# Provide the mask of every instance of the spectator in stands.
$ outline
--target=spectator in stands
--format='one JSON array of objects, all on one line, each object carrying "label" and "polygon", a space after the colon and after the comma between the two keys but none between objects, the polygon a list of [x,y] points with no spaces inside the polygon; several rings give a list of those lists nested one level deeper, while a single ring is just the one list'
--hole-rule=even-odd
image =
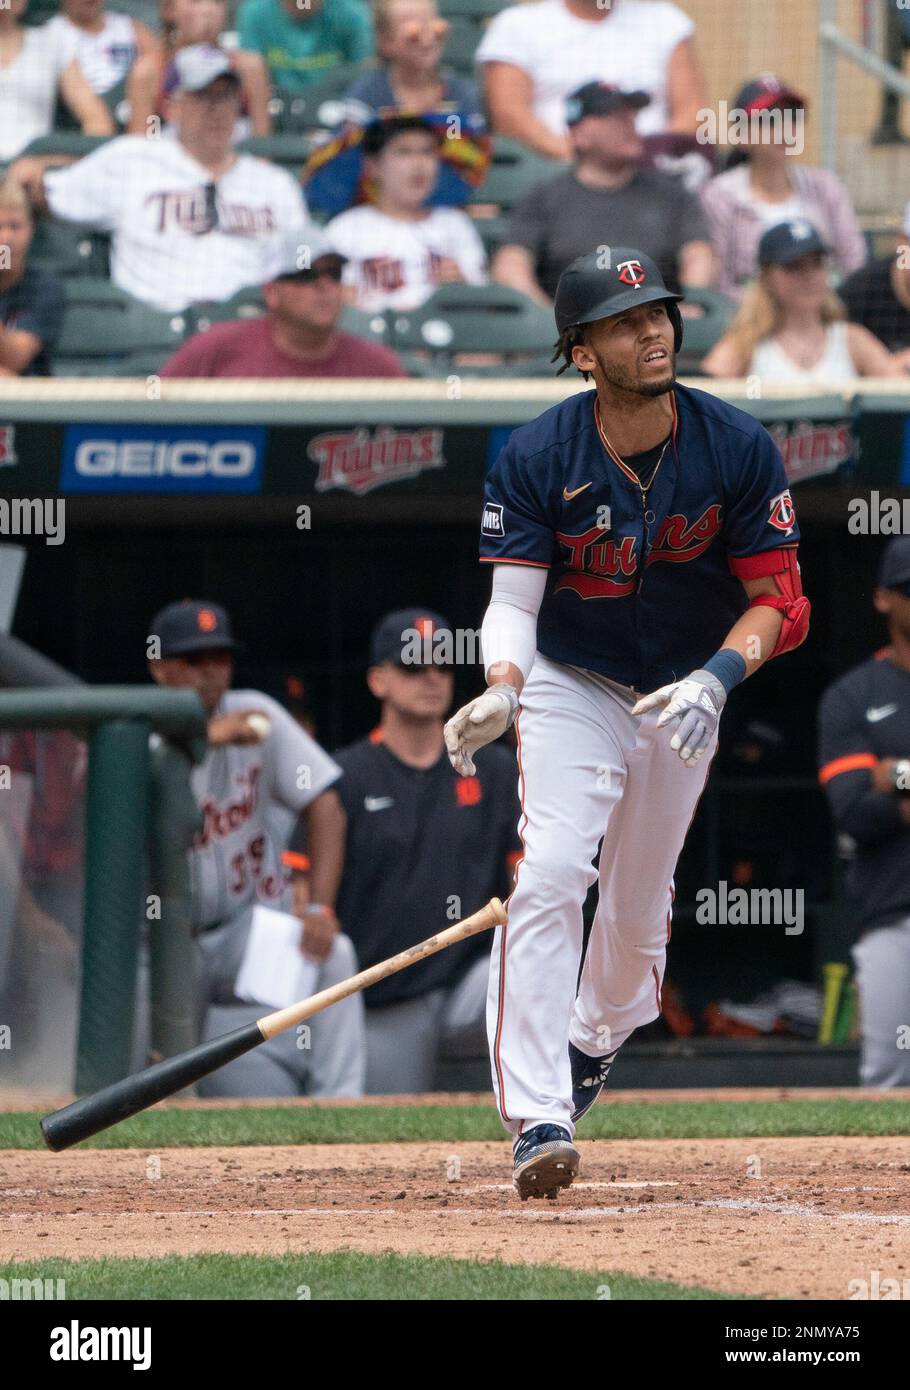
[{"label": "spectator in stands", "polygon": [[401,116],[373,123],[365,132],[363,143],[365,172],[376,188],[375,202],[354,207],[331,220],[325,229],[328,244],[347,258],[343,280],[351,289],[355,304],[370,312],[417,309],[439,284],[457,282],[480,284],[487,282],[484,247],[469,217],[459,208],[425,206],[438,178],[439,158],[438,133],[420,117]]},{"label": "spectator in stands", "polygon": [[114,122],[106,106],[92,90],[73,54],[71,42],[60,33],[46,27],[25,27],[20,21],[26,7],[26,0],[6,0],[0,7],[0,162],[12,160],[33,141],[50,133],[59,95],[85,134],[107,135],[114,133]]},{"label": "spectator in stands", "polygon": [[69,44],[92,91],[101,96],[125,82],[136,61],[152,53],[158,45],[155,36],[145,24],[129,15],[116,11],[106,11],[105,0],[61,0],[60,12],[49,20],[46,26],[48,31],[62,36]]},{"label": "spectator in stands", "polygon": [[693,43],[694,23],[679,7],[664,0],[612,0],[543,0],[535,4],[518,3],[500,12],[490,23],[477,50],[477,62],[482,65],[486,104],[494,132],[512,137],[543,155],[567,161],[573,155],[565,124],[565,100],[585,81],[606,81],[630,90],[644,90],[653,100],[640,116],[639,129],[643,135],[669,130],[694,136],[699,112],[706,104],[702,78]]},{"label": "spectator in stands", "polygon": [[773,224],[799,218],[811,222],[831,248],[834,266],[845,275],[865,263],[866,245],[846,189],[836,175],[827,170],[798,164],[793,151],[798,132],[789,143],[780,136],[785,130],[783,115],[789,111],[801,120],[805,107],[804,98],[776,77],[766,74],[746,84],[735,98],[734,109],[754,120],[763,112],[781,112],[781,118],[775,126],[771,117],[759,128],[757,139],[735,149],[739,161],[705,185],[701,194],[720,264],[718,289],[739,300],[756,272],[756,252],[763,232]]},{"label": "spectator in stands", "polygon": [[[291,837],[290,853],[308,853],[314,874],[321,873],[320,856],[338,866],[337,893],[319,900],[335,910],[341,928],[351,936],[363,969],[422,940],[437,927],[477,911],[492,896],[507,893],[520,851],[514,756],[504,745],[490,745],[476,759],[477,775],[463,780],[453,773],[444,749],[443,724],[453,696],[452,658],[440,660],[453,629],[440,616],[419,608],[388,613],[373,630],[366,680],[381,709],[379,727],[335,755],[343,777],[325,793],[335,808],[334,836],[320,850],[301,836]],[[365,992],[367,1024],[367,1093],[412,1093],[432,1090],[438,1057],[448,1055],[487,1057],[484,1021],[490,946],[486,934],[453,947],[378,984]],[[299,871],[293,857],[289,863],[296,881]]]},{"label": "spectator in stands", "polygon": [[[167,0],[162,8],[165,21],[163,37],[135,65],[130,76],[127,91],[130,108],[129,133],[150,134],[152,117],[165,119],[168,96],[165,80],[168,66],[181,48],[201,44],[224,47],[224,33],[227,23],[227,0]],[[235,139],[265,135],[272,129],[269,109],[270,89],[268,69],[260,54],[242,49],[230,53],[230,60],[241,83],[241,113],[235,129]]]},{"label": "spectator in stands", "polygon": [[846,322],[843,306],[830,287],[828,273],[830,250],[813,225],[801,219],[772,226],[763,236],[758,247],[759,279],[747,292],[728,331],[705,358],[702,370],[714,377],[756,376],[763,382],[824,385],[861,376],[899,377],[903,370],[887,350],[866,328]]},{"label": "spectator in stands", "polygon": [[338,323],[344,307],[341,282],[344,258],[326,248],[321,238],[312,235],[305,249],[296,241],[288,246],[284,270],[262,288],[267,312],[261,317],[221,323],[191,337],[165,365],[161,376],[177,378],[402,377],[406,374],[393,351],[338,329]]},{"label": "spectator in stands", "polygon": [[856,270],[840,286],[838,292],[852,322],[862,325],[880,339],[895,356],[905,371],[910,371],[910,249],[905,238],[910,236],[910,205],[904,213],[903,235],[891,255],[877,258]]},{"label": "spectator in stands", "polygon": [[571,96],[568,103],[567,120],[574,162],[572,169],[533,189],[513,211],[509,231],[493,262],[493,278],[550,306],[560,274],[571,261],[603,245],[624,244],[642,248],[658,262],[669,287],[711,285],[714,273],[714,259],[706,220],[697,198],[686,192],[680,181],[669,175],[640,169],[642,141],[635,124],[637,112],[650,104],[645,92],[622,90],[605,83],[587,83]]},{"label": "spectator in stands", "polygon": [[179,50],[170,64],[166,82],[177,138],[156,140],[126,134],[67,168],[44,172],[51,159],[18,161],[52,214],[65,220],[90,225],[112,234],[112,279],[128,294],[166,311],[178,311],[195,301],[224,301],[244,287],[266,283],[283,265],[285,236],[306,244],[309,226],[300,185],[286,172],[265,161],[232,150],[232,134],[240,103],[240,81],[223,51],[201,45]]},{"label": "spectator in stands", "polygon": [[475,82],[439,65],[449,24],[439,16],[435,0],[375,0],[372,10],[379,63],[357,77],[347,93],[347,99],[361,103],[375,111],[390,107],[411,111],[438,111],[447,107],[466,112],[479,112],[480,102]]},{"label": "spectator in stands", "polygon": [[50,371],[49,356],[60,330],[65,302],[64,286],[58,277],[45,270],[28,264],[28,253],[33,233],[33,222],[30,204],[24,188],[8,176],[0,184],[0,245],[9,249],[9,263],[6,267],[0,261],[0,376],[37,375],[48,376]]},{"label": "spectator in stands", "polygon": [[910,1049],[906,1046],[910,1017],[910,537],[891,539],[882,556],[873,606],[887,621],[890,644],[839,678],[825,692],[819,710],[819,778],[826,791],[836,828],[853,848],[846,882],[850,913],[859,937],[853,949],[862,1033],[861,1084],[868,1087],[910,1086]]},{"label": "spectator in stands", "polygon": [[273,86],[287,93],[298,94],[342,63],[356,63],[372,56],[374,49],[373,29],[369,6],[362,0],[309,0],[305,6],[294,0],[243,0],[238,13],[238,28],[241,47],[261,54],[268,65]]}]

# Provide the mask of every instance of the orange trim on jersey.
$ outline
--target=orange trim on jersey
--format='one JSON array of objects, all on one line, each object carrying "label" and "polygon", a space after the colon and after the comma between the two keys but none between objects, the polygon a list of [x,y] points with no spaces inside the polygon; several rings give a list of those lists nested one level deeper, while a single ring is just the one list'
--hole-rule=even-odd
[{"label": "orange trim on jersey", "polygon": [[481,563],[510,564],[526,565],[541,568],[548,569],[552,566],[547,562],[539,562],[527,559],[503,557],[485,556],[479,557]]},{"label": "orange trim on jersey", "polygon": [[284,851],[281,856],[282,862],[285,866],[293,870],[303,872],[308,872],[311,867],[311,862],[309,858],[305,853],[292,851]]},{"label": "orange trim on jersey", "polygon": [[845,773],[862,769],[872,769],[877,766],[878,760],[873,754],[861,753],[850,755],[846,755],[830,761],[821,767],[819,771],[819,781],[824,785],[834,778]]},{"label": "orange trim on jersey", "polygon": [[508,853],[506,857],[506,862],[509,867],[514,869],[517,864],[520,863],[523,856],[523,850],[516,850]]},{"label": "orange trim on jersey", "polygon": [[384,732],[381,726],[377,726],[369,733],[369,741],[373,744],[378,744],[384,742]]},{"label": "orange trim on jersey", "polygon": [[658,1016],[661,1012],[662,1006],[660,981],[656,965],[652,965],[652,971],[655,982],[655,989],[656,1005],[658,1012]]},{"label": "orange trim on jersey", "polygon": [[[641,488],[641,482],[634,470],[630,469],[613,450],[607,440],[601,420],[599,405],[599,398],[595,397],[594,409],[595,424],[602,445],[609,458],[615,463],[626,477]],[[675,392],[670,392],[670,400],[672,413],[671,432],[671,440],[675,452],[678,421]]]}]

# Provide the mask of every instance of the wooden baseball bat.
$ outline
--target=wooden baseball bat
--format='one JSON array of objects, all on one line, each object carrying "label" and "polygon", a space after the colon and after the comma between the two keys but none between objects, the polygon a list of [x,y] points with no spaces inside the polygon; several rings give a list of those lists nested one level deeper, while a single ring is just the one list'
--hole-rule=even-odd
[{"label": "wooden baseball bat", "polygon": [[266,1015],[254,1022],[210,1040],[172,1058],[168,1058],[46,1116],[41,1122],[41,1132],[48,1147],[57,1152],[108,1128],[179,1091],[261,1044],[302,1022],[335,1003],[454,944],[507,921],[501,900],[495,898],[468,918],[411,947],[293,1005]]}]

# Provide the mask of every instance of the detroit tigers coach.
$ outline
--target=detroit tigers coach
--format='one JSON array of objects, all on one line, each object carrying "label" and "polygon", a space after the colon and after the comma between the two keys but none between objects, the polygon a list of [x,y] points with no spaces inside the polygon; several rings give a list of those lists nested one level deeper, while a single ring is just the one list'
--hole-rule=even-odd
[{"label": "detroit tigers coach", "polygon": [[[675,866],[716,749],[719,718],[730,690],[769,659],[799,646],[808,631],[809,611],[797,562],[798,530],[782,458],[766,430],[755,419],[707,394],[675,384],[675,358],[683,339],[678,295],[669,292],[654,261],[635,248],[613,247],[576,259],[560,276],[555,303],[558,356],[594,382],[594,390],[575,394],[513,432],[487,478],[481,529],[481,559],[493,566],[492,597],[481,628],[487,690],[458,711],[445,726],[446,745],[455,770],[469,776],[474,752],[516,721],[523,852],[505,926],[497,929],[492,953],[487,1018],[494,1090],[502,1120],[514,1139],[514,1183],[521,1198],[556,1195],[579,1171],[574,1125],[597,1099],[617,1050],[636,1028],[657,1018],[670,929]],[[580,978],[583,902],[599,872],[599,901]]]}]

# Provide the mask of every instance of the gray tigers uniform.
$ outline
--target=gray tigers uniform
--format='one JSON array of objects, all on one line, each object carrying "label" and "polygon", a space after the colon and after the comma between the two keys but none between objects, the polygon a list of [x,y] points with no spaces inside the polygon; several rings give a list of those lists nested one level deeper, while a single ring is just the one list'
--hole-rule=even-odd
[{"label": "gray tigers uniform", "polygon": [[[203,814],[203,824],[190,851],[193,926],[197,931],[196,968],[200,1034],[209,1038],[255,1020],[267,1010],[261,1005],[238,1000],[233,993],[256,902],[287,911],[290,905],[280,854],[287,846],[275,840],[275,829],[283,820],[288,824],[341,776],[341,769],[277,702],[255,690],[230,690],[219,703],[217,715],[253,708],[267,713],[273,728],[262,744],[214,746],[192,773],[192,789]],[[360,1095],[364,1084],[364,1024],[362,995],[356,993],[313,1020],[309,1045],[304,1048],[293,1031],[264,1044],[203,1080],[198,1089],[203,1096]],[[319,969],[317,991],[357,972],[353,943],[340,932]]]},{"label": "gray tigers uniform", "polygon": [[192,889],[192,920],[195,928],[208,928],[231,917],[256,900],[278,909],[284,905],[285,876],[279,860],[285,845],[276,845],[268,831],[275,818],[270,813],[276,805],[297,815],[340,777],[340,768],[276,701],[256,690],[233,690],[226,692],[215,713],[223,714],[245,709],[262,709],[272,721],[272,732],[262,744],[214,746],[192,773],[192,789],[205,818],[190,853]]}]

